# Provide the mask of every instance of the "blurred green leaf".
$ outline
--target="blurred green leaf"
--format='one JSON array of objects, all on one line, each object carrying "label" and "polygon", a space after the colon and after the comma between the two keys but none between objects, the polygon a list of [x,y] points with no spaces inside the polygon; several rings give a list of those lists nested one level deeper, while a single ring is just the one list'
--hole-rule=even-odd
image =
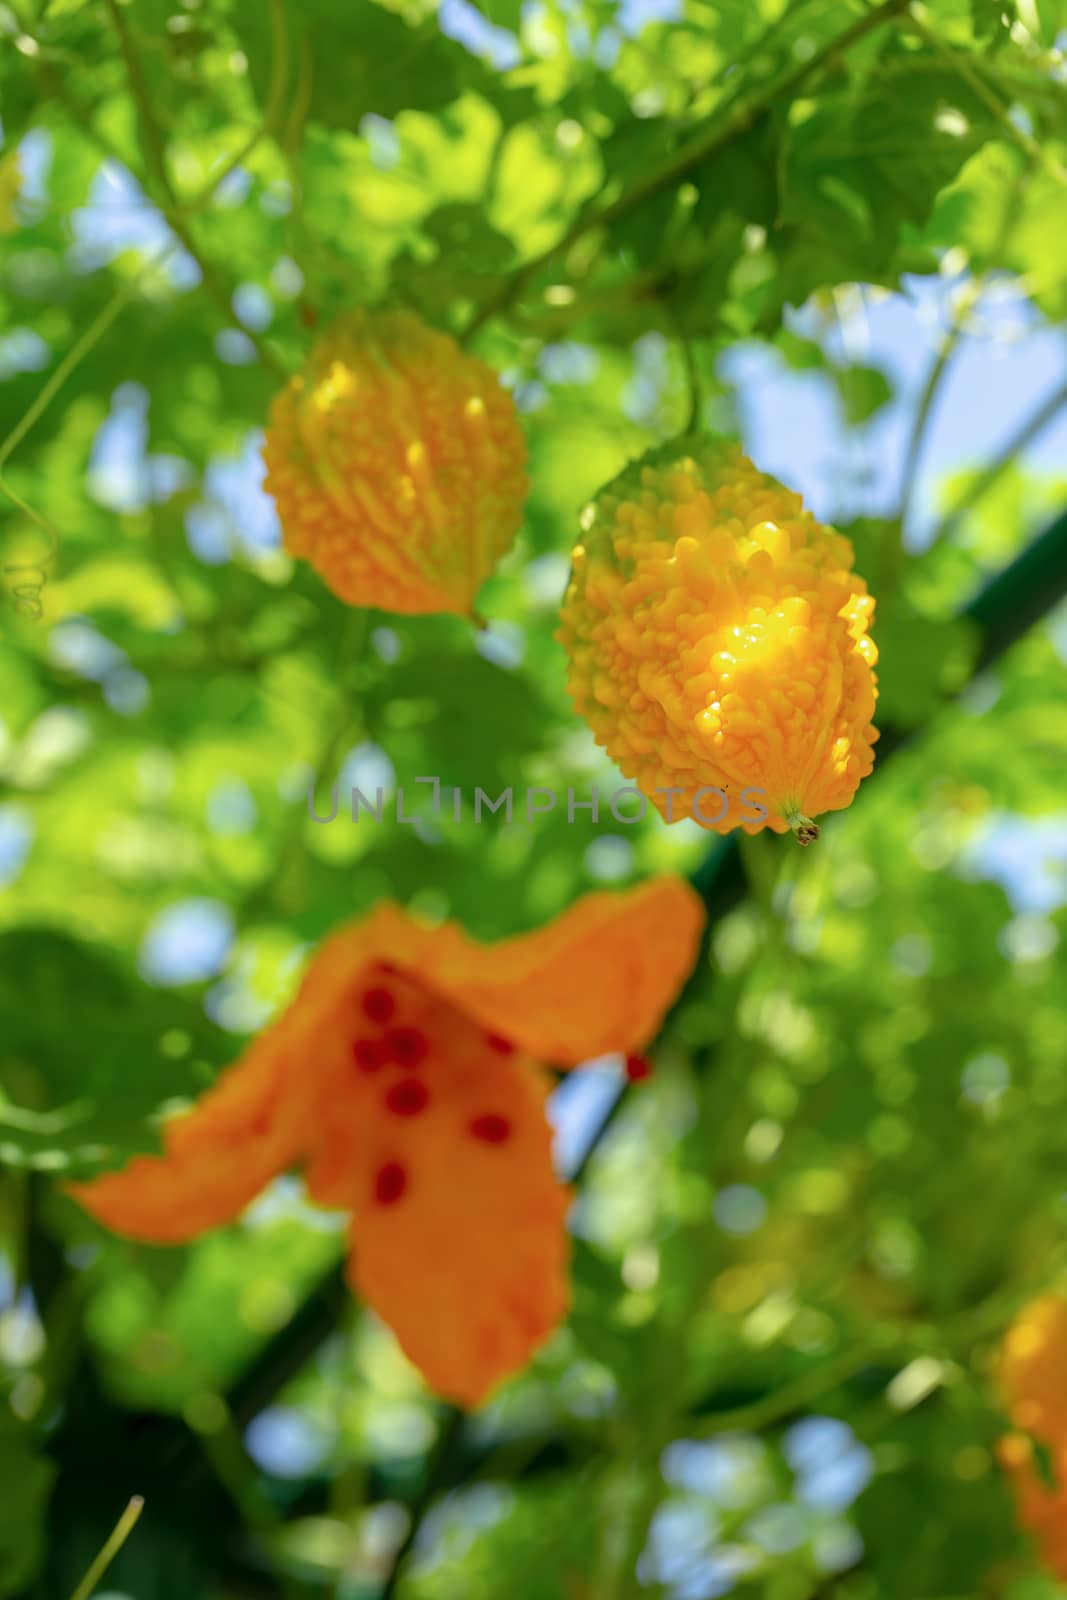
[{"label": "blurred green leaf", "polygon": [[139,1149],[158,1148],[158,1138],[149,1119],[167,1099],[197,1094],[211,1080],[212,1068],[233,1052],[233,1046],[190,1000],[151,991],[124,978],[103,955],[61,933],[45,929],[23,928],[0,933],[0,1088],[0,1129],[5,1159],[81,1177]]},{"label": "blurred green leaf", "polygon": [[[531,105],[526,95],[506,89],[484,65],[439,31],[432,17],[412,23],[373,0],[354,0],[341,16],[326,0],[315,0],[302,7],[288,47],[293,53],[303,39],[311,54],[314,91],[312,117],[330,127],[354,131],[368,113],[390,118],[411,105],[428,111],[444,107],[465,89],[476,89],[498,104],[513,106],[518,114]],[[264,12],[250,0],[236,0],[235,19],[260,99],[266,99],[272,60],[270,34],[264,27]]]},{"label": "blurred green leaf", "polygon": [[0,1424],[0,1478],[5,1488],[0,1501],[0,1594],[6,1596],[19,1594],[36,1576],[45,1552],[44,1518],[56,1470],[55,1466],[35,1448],[32,1437],[18,1432],[9,1421]]},{"label": "blurred green leaf", "polygon": [[948,697],[958,692],[967,678],[978,647],[975,633],[966,623],[952,619],[938,620],[920,615],[903,600],[880,607],[876,635],[879,647],[879,716],[894,726],[905,728],[917,727],[934,715]]},{"label": "blurred green leaf", "polygon": [[893,388],[887,375],[878,368],[857,365],[832,369],[842,404],[844,419],[849,426],[858,426],[867,422],[890,402],[893,396]]},{"label": "blurred green leaf", "polygon": [[[885,51],[870,81],[806,103],[787,128],[781,171],[782,195],[777,223],[784,297],[797,303],[821,286],[842,281],[893,282],[896,255],[904,226],[924,224],[938,195],[990,133],[990,109],[965,78],[926,60],[926,70],[909,77],[909,50],[902,43]],[[901,95],[899,84],[906,79],[909,90]]]}]

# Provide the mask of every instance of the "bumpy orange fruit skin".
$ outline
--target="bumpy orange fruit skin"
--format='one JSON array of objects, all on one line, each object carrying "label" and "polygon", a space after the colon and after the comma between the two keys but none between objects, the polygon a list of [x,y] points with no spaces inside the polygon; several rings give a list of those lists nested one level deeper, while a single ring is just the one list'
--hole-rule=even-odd
[{"label": "bumpy orange fruit skin", "polygon": [[511,398],[489,366],[407,311],[355,312],[332,327],[315,345],[303,369],[274,399],[264,443],[265,485],[277,504],[285,546],[293,555],[308,559],[342,601],[402,613],[471,612],[477,591],[517,533],[527,488],[525,439]]},{"label": "bumpy orange fruit skin", "polygon": [[[1006,1335],[1000,1354],[998,1381],[1012,1422],[1016,1430],[1001,1440],[998,1453],[1015,1491],[1020,1524],[1033,1534],[1045,1565],[1060,1578],[1067,1579],[1067,1296],[1051,1292],[1032,1301],[1019,1313]],[[1058,1487],[1052,1487],[1040,1476],[1032,1440],[1039,1439],[1048,1451]]]},{"label": "bumpy orange fruit skin", "polygon": [[[670,822],[691,815],[712,831],[794,831],[803,844],[817,836],[816,815],[846,807],[873,764],[876,647],[867,634],[875,603],[853,571],[851,543],[804,510],[800,497],[755,468],[733,442],[711,438],[689,438],[652,451],[606,486],[582,515],[584,538],[573,550],[571,580],[561,611],[560,639],[570,655],[569,692],[599,743]],[[700,797],[700,790],[721,789],[727,800]]]}]

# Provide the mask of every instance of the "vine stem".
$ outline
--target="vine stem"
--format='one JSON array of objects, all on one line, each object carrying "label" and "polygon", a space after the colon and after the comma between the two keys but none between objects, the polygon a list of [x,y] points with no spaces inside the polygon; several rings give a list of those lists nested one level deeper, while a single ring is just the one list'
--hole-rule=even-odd
[{"label": "vine stem", "polygon": [[919,465],[934,404],[939,394],[953,357],[966,331],[967,319],[980,297],[983,286],[982,279],[974,278],[964,292],[951,327],[941,339],[923,389],[908,442],[902,474],[901,496],[897,519],[901,535],[894,543],[892,567],[898,566],[907,519],[910,515]]},{"label": "vine stem", "polygon": [[[366,737],[365,721],[349,696],[353,675],[364,659],[370,624],[367,609],[350,608],[343,624],[333,676],[339,694],[339,706],[315,759],[313,775],[310,780],[310,794],[313,802],[340,755]],[[290,893],[291,873],[299,871],[306,854],[305,829],[306,804],[295,805],[288,820],[275,841],[274,867],[268,888],[259,885],[241,905],[242,915],[247,918],[259,908],[265,893],[270,896],[268,904],[285,910],[285,897]]]},{"label": "vine stem", "polygon": [[[268,135],[276,133],[281,120],[283,98],[289,74],[289,54],[285,21],[284,0],[270,0],[272,36],[272,57],[271,80],[262,117],[235,152],[207,180],[200,192],[187,201],[175,203],[170,214],[185,217],[197,214],[209,204],[215,192],[235,170],[243,164]],[[41,64],[41,81],[47,95],[63,107],[83,132],[107,159],[124,168],[128,165],[123,153],[100,129],[91,123],[89,113],[69,91],[69,79],[53,72],[48,62]]]},{"label": "vine stem", "polygon": [[99,1581],[126,1541],[139,1518],[145,1502],[141,1496],[135,1495],[130,1500],[110,1536],[81,1581],[70,1600],[89,1600]]},{"label": "vine stem", "polygon": [[686,435],[698,432],[703,416],[703,389],[691,338],[680,326],[677,332],[685,373],[688,395],[688,407],[685,431]]},{"label": "vine stem", "polygon": [[[182,207],[167,168],[165,148],[155,118],[150,96],[130,30],[118,0],[104,0],[122,52],[131,93],[137,109],[141,143],[147,165],[153,177],[161,212],[178,240],[200,269],[205,289],[228,320],[233,316],[230,298],[212,263],[202,253],[182,212]],[[246,329],[245,334],[255,348],[263,364],[282,382],[287,382],[291,373],[257,335]]]},{"label": "vine stem", "polygon": [[[908,442],[902,474],[900,501],[896,521],[895,536],[889,548],[884,550],[880,588],[884,592],[895,587],[903,554],[906,528],[913,501],[919,466],[933,409],[955,355],[968,331],[968,323],[985,290],[988,268],[985,272],[974,274],[962,291],[954,311],[952,324],[942,338],[925,382]],[[998,226],[989,258],[995,260],[1006,249],[1017,221],[1024,190],[1024,183],[1021,177],[1013,187]]]},{"label": "vine stem", "polygon": [[[33,426],[71,374],[102,336],[139,288],[143,275],[139,275],[122,288],[104,307],[64,358],[0,447],[0,470]],[[172,244],[163,256],[156,257],[151,264],[154,271],[175,248]]]},{"label": "vine stem", "polygon": [[687,1428],[694,1436],[705,1437],[735,1431],[759,1433],[803,1408],[854,1375],[871,1361],[872,1357],[883,1352],[865,1347],[852,1347],[800,1375],[792,1381],[754,1402],[715,1413],[705,1419],[687,1422]]},{"label": "vine stem", "polygon": [[[284,0],[270,0],[274,43],[271,86],[263,122],[239,150],[184,208],[175,203],[164,212],[175,236],[141,273],[120,288],[104,307],[60,363],[16,425],[0,445],[0,492],[48,534],[51,560],[58,555],[59,541],[54,526],[14,491],[3,478],[4,465],[76,369],[138,291],[145,279],[164,265],[180,242],[198,262],[207,285],[211,270],[205,267],[181,220],[181,210],[196,211],[208,204],[220,185],[278,123],[288,70]],[[287,380],[288,376],[267,350],[257,347],[267,364]],[[164,165],[161,172],[169,195],[174,197]],[[221,291],[228,317],[231,310],[225,291]],[[116,10],[119,30],[125,29],[124,20]]]},{"label": "vine stem", "polygon": [[906,11],[911,0],[887,0],[865,14],[791,71],[748,101],[739,104],[723,123],[694,135],[661,166],[608,204],[581,213],[557,241],[535,257],[517,267],[500,290],[475,314],[462,336],[467,340],[514,300],[529,281],[588,232],[610,223],[679,181],[695,167],[717,155],[754,126],[778,100],[790,97],[832,57],[850,48],[863,37]]},{"label": "vine stem", "polygon": [[[0,445],[0,491],[20,510],[46,531],[50,545],[50,560],[58,554],[58,537],[51,523],[12,490],[3,477],[3,466],[35,424],[72,373],[103,336],[124,308],[133,298],[147,274],[140,274],[125,285],[109,300],[63,359],[15,426]],[[149,271],[156,271],[176,247],[172,244],[151,262]]]},{"label": "vine stem", "polygon": [[952,509],[939,525],[931,543],[941,542],[955,531],[966,514],[984,497],[1016,459],[1044,430],[1067,404],[1067,383],[1064,383],[1050,395],[1021,426],[987,468],[975,477]]},{"label": "vine stem", "polygon": [[271,80],[263,116],[259,124],[218,172],[211,179],[204,191],[185,206],[175,208],[180,212],[195,212],[207,205],[215,192],[233,172],[243,164],[265,138],[276,131],[281,120],[283,99],[289,74],[288,38],[286,26],[284,0],[270,0],[273,46]]},{"label": "vine stem", "polygon": [[462,1410],[450,1406],[445,1410],[438,1439],[420,1491],[410,1510],[410,1518],[405,1535],[394,1554],[379,1595],[379,1600],[393,1600],[400,1579],[409,1559],[424,1518],[441,1486],[461,1435],[466,1415]]}]

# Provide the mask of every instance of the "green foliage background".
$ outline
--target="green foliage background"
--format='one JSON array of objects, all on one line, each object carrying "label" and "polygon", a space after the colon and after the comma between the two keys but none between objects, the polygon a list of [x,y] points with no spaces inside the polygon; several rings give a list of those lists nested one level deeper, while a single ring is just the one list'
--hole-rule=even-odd
[{"label": "green foliage background", "polygon": [[[409,790],[427,772],[468,790],[619,783],[570,714],[553,622],[581,504],[630,457],[683,427],[693,400],[717,428],[737,427],[737,396],[714,375],[717,355],[743,338],[764,341],[788,367],[829,372],[847,424],[860,426],[891,398],[887,375],[783,328],[783,308],[816,298],[830,322],[854,284],[899,288],[902,274],[966,268],[959,323],[1004,272],[1052,324],[1067,315],[1067,153],[1062,0],[728,0],[625,35],[609,0],[484,5],[485,18],[520,42],[498,68],[441,33],[432,5],[316,0],[0,0],[0,245],[0,551],[6,606],[0,644],[0,806],[34,831],[29,855],[0,893],[0,1223],[10,1293],[0,1323],[0,1595],[68,1596],[133,1491],[148,1504],[107,1583],[135,1600],[337,1595],[340,1600],[630,1600],[637,1595],[1052,1600],[992,1459],[1003,1423],[988,1372],[1012,1310],[1064,1268],[1067,1048],[1065,913],[1019,914],[1003,886],[966,869],[968,845],[994,812],[1049,817],[1061,807],[1067,740],[1067,668],[1042,620],[1067,588],[1062,521],[1028,567],[964,610],[1063,504],[1063,485],[1028,477],[1012,450],[952,487],[944,527],[921,557],[904,550],[900,516],[849,528],[878,602],[883,749],[873,779],[812,852],[761,837],[740,861],[693,828],[645,821],[612,850],[586,814],[513,827],[314,826],[305,813],[308,774],[327,788],[350,750],[378,746]],[[150,1251],[105,1236],[56,1187],[156,1144],[159,1110],[199,1092],[289,991],[307,945],[386,895],[490,937],[541,923],[597,882],[667,869],[695,873],[713,913],[708,948],[657,1049],[658,1076],[620,1104],[584,1167],[575,1224],[575,1314],[530,1368],[474,1419],[453,1418],[427,1395],[385,1331],[337,1290],[338,1233],[288,1190],[187,1250]],[[391,297],[468,337],[527,394],[533,488],[522,538],[481,597],[492,643],[480,653],[465,622],[346,612],[304,567],[231,531],[231,560],[205,565],[185,537],[189,511],[213,496],[210,464],[240,452],[317,326],[345,307]],[[145,979],[142,942],[161,911],[192,898],[228,907],[235,935],[217,978],[167,987]],[[147,453],[186,465],[142,476],[130,510],[94,495],[89,454],[122,383],[147,390]],[[132,172],[155,243],[87,256],[75,227],[105,162]],[[825,1439],[856,1468],[857,1498],[813,1490],[794,1425],[815,1414],[848,1424]],[[669,340],[663,383],[643,423],[622,410],[640,337]],[[75,617],[122,651],[110,691],[54,644]],[[11,152],[42,129],[51,143],[45,190],[21,189]],[[287,1470],[269,1471],[255,1442],[264,1417],[301,1430]],[[596,351],[595,371],[546,377],[544,350],[569,340]],[[908,484],[956,341],[950,338],[915,421]],[[237,330],[250,284],[268,298],[270,326]],[[217,808],[238,781],[251,826]],[[1018,447],[1052,412],[1037,396]],[[28,330],[41,359],[11,358]]]}]

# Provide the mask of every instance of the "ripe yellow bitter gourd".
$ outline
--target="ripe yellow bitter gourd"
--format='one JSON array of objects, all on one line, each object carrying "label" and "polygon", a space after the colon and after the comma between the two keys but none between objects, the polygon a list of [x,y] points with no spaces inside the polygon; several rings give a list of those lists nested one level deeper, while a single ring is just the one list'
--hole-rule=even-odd
[{"label": "ripe yellow bitter gourd", "polygon": [[852,568],[851,542],[804,510],[800,497],[754,467],[736,444],[722,439],[689,437],[651,451],[602,490],[582,514],[583,539],[573,550],[571,581],[562,606],[559,637],[570,655],[570,695],[600,744],[670,822],[691,815],[713,831],[792,831],[804,845],[818,836],[817,815],[846,807],[873,764],[876,647],[867,634],[875,603]]},{"label": "ripe yellow bitter gourd", "polygon": [[265,485],[277,504],[286,549],[310,561],[336,595],[348,603],[405,613],[448,612],[471,614],[476,592],[518,532],[527,487],[525,441],[513,401],[490,367],[407,310],[357,311],[333,326],[316,342],[304,367],[274,399],[264,443]]}]

